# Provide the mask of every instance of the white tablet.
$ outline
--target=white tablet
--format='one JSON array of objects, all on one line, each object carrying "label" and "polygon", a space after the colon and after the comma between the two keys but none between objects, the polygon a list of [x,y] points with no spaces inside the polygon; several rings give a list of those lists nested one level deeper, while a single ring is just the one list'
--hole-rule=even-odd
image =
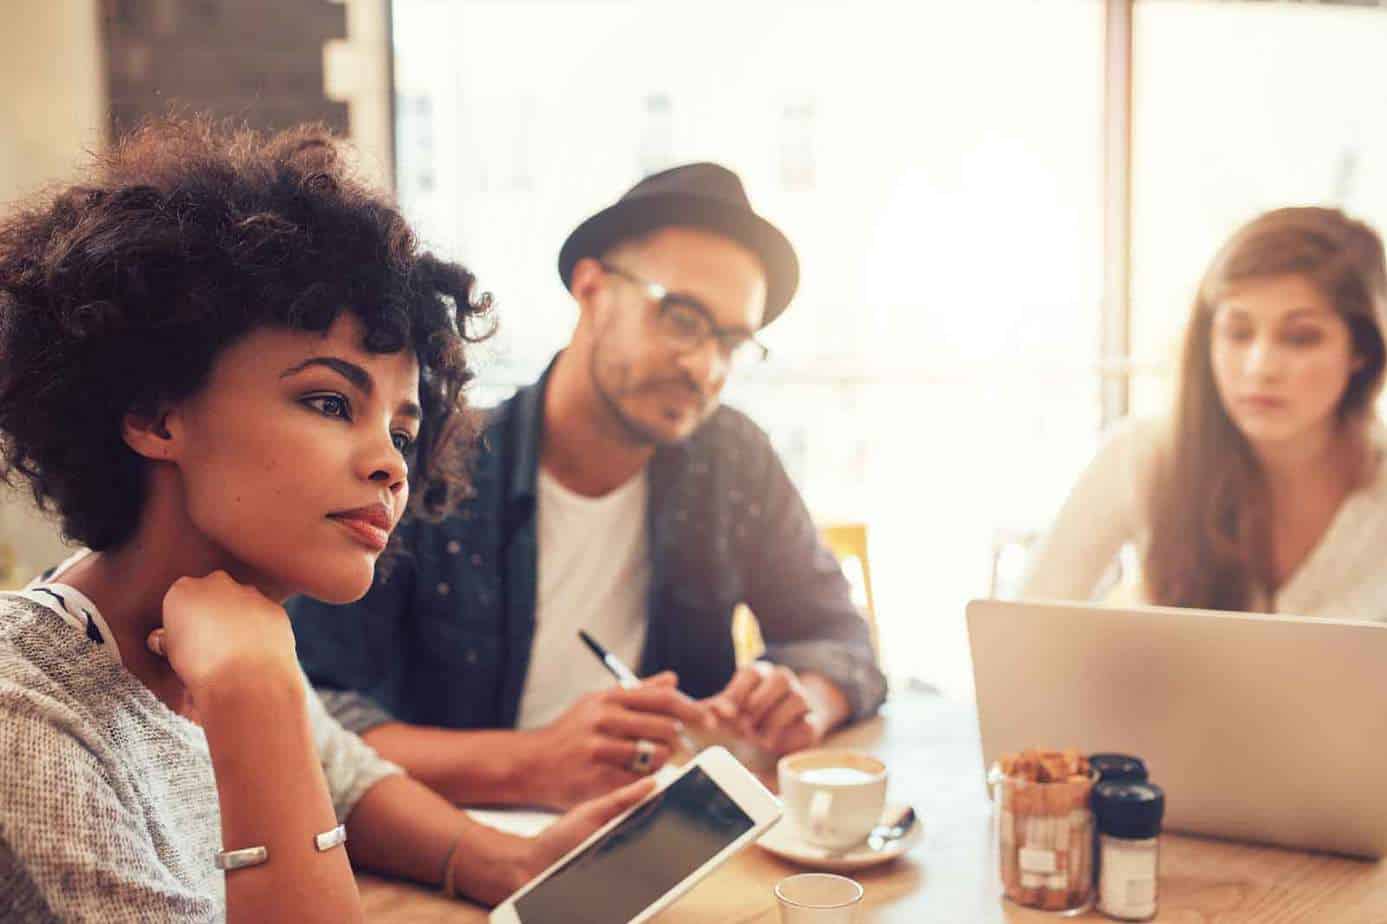
[{"label": "white tablet", "polygon": [[701,752],[680,774],[637,806],[612,821],[497,907],[490,916],[491,924],[640,924],[674,903],[699,881],[766,831],[781,816],[780,802],[724,748],[710,747]]}]

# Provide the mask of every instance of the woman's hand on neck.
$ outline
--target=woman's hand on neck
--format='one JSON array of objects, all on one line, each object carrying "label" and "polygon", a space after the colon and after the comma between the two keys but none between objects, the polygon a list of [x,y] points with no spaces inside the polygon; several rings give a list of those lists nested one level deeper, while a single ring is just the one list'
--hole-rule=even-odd
[{"label": "woman's hand on neck", "polygon": [[[179,578],[204,576],[218,570],[225,570],[244,583],[252,583],[239,572],[239,565],[200,532],[190,520],[181,502],[181,492],[157,475],[150,479],[146,501],[136,530],[128,540],[114,548],[90,554],[74,564],[57,579],[77,589],[93,601],[116,638],[125,668],[175,712],[188,712],[187,691],[166,660],[148,648],[148,636],[163,625],[163,604],[168,590]],[[271,598],[282,600],[287,594]]]}]

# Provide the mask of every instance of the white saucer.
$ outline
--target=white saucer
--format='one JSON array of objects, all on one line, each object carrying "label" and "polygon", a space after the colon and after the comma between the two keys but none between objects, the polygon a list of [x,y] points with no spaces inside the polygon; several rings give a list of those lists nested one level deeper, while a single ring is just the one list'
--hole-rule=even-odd
[{"label": "white saucer", "polygon": [[[848,871],[860,869],[891,861],[907,852],[920,842],[923,836],[923,821],[917,817],[915,824],[902,838],[889,842],[882,850],[873,850],[864,843],[840,853],[806,843],[800,839],[792,821],[782,818],[757,841],[759,846],[777,857],[806,867],[834,871]],[[906,808],[904,803],[888,803],[883,810],[882,822],[895,821]]]}]

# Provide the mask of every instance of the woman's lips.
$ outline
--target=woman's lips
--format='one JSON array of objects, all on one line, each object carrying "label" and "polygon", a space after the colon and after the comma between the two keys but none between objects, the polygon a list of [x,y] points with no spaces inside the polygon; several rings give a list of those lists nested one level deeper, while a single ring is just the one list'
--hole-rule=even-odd
[{"label": "woman's lips", "polygon": [[1248,395],[1239,399],[1239,404],[1248,409],[1257,412],[1270,412],[1284,410],[1288,404],[1286,400],[1278,397],[1262,395]]},{"label": "woman's lips", "polygon": [[331,514],[327,517],[342,525],[355,540],[376,552],[384,550],[389,542],[391,519],[388,511],[382,504],[338,513]]},{"label": "woman's lips", "polygon": [[338,515],[332,515],[328,517],[343,526],[351,536],[361,544],[377,552],[384,550],[389,540],[389,532],[373,524],[360,519],[345,517]]}]

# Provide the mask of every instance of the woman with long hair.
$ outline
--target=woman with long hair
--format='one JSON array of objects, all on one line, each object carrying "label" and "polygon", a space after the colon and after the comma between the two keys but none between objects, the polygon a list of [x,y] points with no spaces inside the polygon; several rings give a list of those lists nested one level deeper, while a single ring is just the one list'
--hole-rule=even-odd
[{"label": "woman with long hair", "polygon": [[1199,286],[1186,332],[1175,413],[1170,420],[1121,426],[1084,473],[1051,531],[1036,550],[1022,595],[1029,598],[1084,599],[1090,597],[1123,543],[1140,545],[1142,595],[1150,604],[1387,621],[1387,576],[1376,551],[1387,537],[1387,460],[1375,410],[1384,375],[1383,317],[1387,306],[1387,279],[1382,241],[1373,229],[1335,209],[1302,207],[1269,211],[1238,230],[1219,252]]},{"label": "woman with long hair", "polygon": [[350,921],[363,919],[349,862],[496,902],[649,790],[636,785],[579,808],[534,840],[482,828],[330,720],[300,671],[283,600],[296,593],[342,603],[363,595],[407,505],[421,517],[443,513],[465,483],[467,356],[484,306],[466,269],[420,252],[397,210],[349,175],[332,137],[308,128],[267,138],[189,120],[148,127],[100,158],[87,182],[57,191],[0,223],[0,477],[28,485],[39,505],[57,514],[66,538],[86,548],[19,594],[0,595],[0,903],[5,921]]}]

